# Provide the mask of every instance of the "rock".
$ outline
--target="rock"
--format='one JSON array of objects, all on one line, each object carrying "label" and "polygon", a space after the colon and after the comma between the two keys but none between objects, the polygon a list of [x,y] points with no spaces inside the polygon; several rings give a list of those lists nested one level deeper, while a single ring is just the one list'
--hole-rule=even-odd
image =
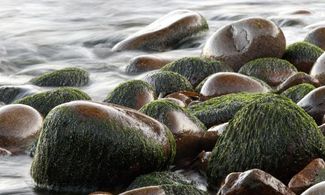
[{"label": "rock", "polygon": [[208,195],[208,193],[198,189],[190,185],[162,185],[160,186],[150,186],[136,189],[119,194],[121,195]]},{"label": "rock", "polygon": [[190,165],[190,169],[198,170],[204,174],[206,171],[208,166],[208,162],[211,156],[211,152],[207,152],[203,151],[197,156],[197,158],[193,160],[192,164]]},{"label": "rock", "polygon": [[310,72],[310,75],[315,78],[319,81],[321,85],[325,85],[325,54],[322,54],[316,61],[312,68]]},{"label": "rock", "polygon": [[323,195],[325,192],[325,181],[324,181],[322,182],[321,182],[311,187],[307,190],[300,195]]},{"label": "rock", "polygon": [[261,58],[254,60],[250,61],[241,67],[238,72],[242,74],[260,79],[267,83],[268,85],[272,86],[276,86],[280,84],[290,77],[292,75],[297,72],[297,69],[289,62],[288,61],[276,58]]},{"label": "rock", "polygon": [[281,93],[281,95],[285,96],[292,100],[296,103],[298,102],[306,95],[311,91],[315,89],[316,88],[312,85],[307,83],[303,83],[292,87],[288,89]]},{"label": "rock", "polygon": [[171,12],[155,21],[143,29],[131,35],[122,41],[116,44],[112,49],[113,51],[134,50],[147,50],[162,51],[174,48],[178,46],[180,42],[199,34],[201,32],[208,31],[208,25],[206,19],[196,12],[188,10],[177,10]]},{"label": "rock", "polygon": [[59,88],[44,92],[39,93],[25,97],[16,101],[15,102],[15,103],[28,105],[34,108],[41,113],[44,117],[48,114],[51,109],[61,104],[72,101],[77,100],[90,100],[91,98],[85,93],[79,90],[79,89],[67,87],[61,87],[63,88]]},{"label": "rock", "polygon": [[207,98],[215,97],[232,93],[245,92],[249,92],[253,93],[257,92],[261,92],[261,93],[271,91],[269,90],[271,89],[262,83],[248,76],[236,73],[216,73],[212,75],[211,75],[204,84],[201,89],[200,94],[206,97]]},{"label": "rock", "polygon": [[307,42],[298,42],[292,44],[288,46],[282,58],[290,62],[294,65],[295,65],[298,70],[307,73],[309,73],[313,65],[316,61],[318,57],[322,55],[323,51],[322,49],[314,45]]},{"label": "rock", "polygon": [[140,111],[149,116],[159,121],[167,126],[171,130],[174,135],[176,142],[177,149],[176,152],[175,163],[178,165],[183,164],[184,161],[195,158],[196,155],[202,151],[201,140],[202,135],[206,132],[206,128],[197,118],[193,116],[188,112],[177,105],[167,100],[162,99],[160,100],[156,100],[144,106]]},{"label": "rock", "polygon": [[196,93],[197,92],[186,91],[182,91],[180,92],[175,92],[166,96],[165,98],[173,98],[177,99],[181,101],[186,105],[188,105],[193,101],[200,99],[200,94]]},{"label": "rock", "polygon": [[200,82],[210,75],[214,73],[221,72],[233,72],[233,70],[227,65],[223,63],[218,61],[205,58],[191,57],[185,57],[170,63],[164,66],[161,70],[168,71],[170,71],[178,73],[188,79],[193,86],[197,86]]},{"label": "rock", "polygon": [[10,151],[3,148],[0,148],[0,157],[3,156],[11,156],[12,154]]},{"label": "rock", "polygon": [[105,192],[98,191],[94,192],[93,192],[88,195],[113,195],[113,194],[109,192]]},{"label": "rock", "polygon": [[316,184],[315,181],[317,180],[317,176],[318,176],[320,172],[325,170],[325,163],[323,159],[319,158],[312,161],[302,170],[293,177],[290,181],[288,185],[289,188],[293,191],[298,194],[300,194],[311,186]]},{"label": "rock", "polygon": [[247,19],[243,19],[233,23],[226,25],[213,34],[207,41],[203,49],[202,54],[203,56],[223,61],[234,69],[234,71],[238,71],[240,67],[249,61],[259,58],[266,57],[274,57],[281,58],[285,50],[286,45],[286,41],[282,30],[269,20],[261,18],[249,18]]},{"label": "rock", "polygon": [[157,121],[138,112],[132,109],[122,108],[112,104],[107,106],[101,104],[84,101],[75,101],[60,105],[53,109],[45,119],[34,159],[32,163],[31,171],[31,175],[38,188],[54,191],[63,192],[90,192],[100,189],[114,189],[127,185],[139,175],[166,169],[173,161],[175,153],[175,141],[172,134],[167,127]]},{"label": "rock", "polygon": [[142,73],[145,72],[162,68],[165,65],[171,62],[172,61],[171,59],[163,58],[152,55],[142,55],[131,59],[128,66],[126,68],[126,72],[130,74]]},{"label": "rock", "polygon": [[315,29],[307,33],[307,34],[304,41],[308,42],[317,46],[324,50],[325,50],[325,27],[319,27]]},{"label": "rock", "polygon": [[225,95],[218,97],[213,98],[203,102],[192,105],[188,108],[190,113],[197,117],[200,121],[204,123],[205,126],[209,128],[213,126],[221,124],[227,122],[232,119],[236,112],[246,105],[254,100],[263,96],[262,94],[248,93],[238,93],[232,94]]},{"label": "rock", "polygon": [[281,93],[286,90],[292,87],[300,84],[307,83],[312,85],[316,87],[319,87],[320,85],[318,79],[316,79],[307,74],[303,72],[299,72],[294,74],[287,79],[281,84],[277,87],[277,92],[280,93]]},{"label": "rock", "polygon": [[323,136],[314,120],[305,112],[294,103],[287,98],[278,95],[270,94],[271,95],[259,98],[241,109],[229,123],[225,131],[218,140],[212,152],[211,158],[209,162],[207,174],[210,185],[218,185],[226,175],[232,172],[239,172],[254,168],[261,169],[269,173],[283,182],[287,183],[291,177],[303,168],[307,163],[316,158],[325,156],[325,144]]},{"label": "rock", "polygon": [[182,108],[185,108],[186,106],[181,100],[169,97],[165,97],[167,98],[161,98],[163,99],[172,103],[173,103]]},{"label": "rock", "polygon": [[319,128],[324,136],[325,136],[325,130],[324,117],[323,119],[323,124],[319,126]]},{"label": "rock", "polygon": [[38,137],[43,121],[42,116],[33,108],[29,106],[18,104],[13,104],[11,105],[7,105],[0,108],[0,147],[5,148],[11,152],[15,154],[16,153],[20,153],[24,152],[30,148],[32,144]]},{"label": "rock", "polygon": [[16,86],[12,85],[7,85],[3,86],[0,86],[0,102],[4,102],[5,104],[9,104],[15,101],[16,100],[20,99],[29,95],[32,95],[40,91],[41,90],[37,87],[30,85],[20,85]]},{"label": "rock", "polygon": [[146,82],[139,80],[132,80],[120,84],[111,92],[108,95],[104,102],[117,104],[138,110],[139,109],[144,105],[154,100],[155,98],[154,90],[152,86]]},{"label": "rock", "polygon": [[78,68],[72,67],[70,68],[66,68],[43,74],[37,77],[33,78],[30,82],[31,83],[38,86],[56,87],[65,86],[69,86],[78,87],[87,85],[89,81],[89,73],[85,70]]},{"label": "rock", "polygon": [[296,195],[291,190],[280,181],[269,174],[261,170],[257,169],[254,169],[243,172],[237,172],[229,174],[225,180],[225,184],[222,185],[217,195],[262,195],[260,194],[267,195]]},{"label": "rock", "polygon": [[160,97],[163,97],[171,93],[181,91],[193,91],[192,86],[188,80],[184,77],[177,73],[169,71],[161,71],[150,74],[149,74],[144,78],[144,82],[145,81],[152,85],[155,89],[155,94]]}]

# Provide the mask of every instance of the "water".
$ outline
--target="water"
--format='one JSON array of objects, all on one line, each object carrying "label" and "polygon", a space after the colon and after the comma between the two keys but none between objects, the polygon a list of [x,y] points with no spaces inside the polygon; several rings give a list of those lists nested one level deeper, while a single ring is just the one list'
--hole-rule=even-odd
[{"label": "water", "polygon": [[[274,20],[283,30],[289,44],[303,39],[307,31],[318,26],[325,26],[325,16],[324,12],[325,3],[321,0],[312,1],[308,0],[294,0],[286,1],[278,0],[262,1],[237,0],[230,2],[226,0],[207,0],[203,1],[191,0],[141,0],[137,1],[127,0],[27,0],[0,0],[0,84],[22,84],[40,73],[70,66],[77,66],[87,69],[91,74],[91,84],[83,88],[93,99],[99,101],[103,100],[107,93],[119,83],[126,80],[140,77],[144,75],[131,76],[124,73],[124,69],[130,58],[147,53],[133,51],[114,53],[110,50],[115,44],[123,39],[128,35],[137,31],[161,16],[176,9],[188,9],[197,11],[207,18],[210,28],[207,36],[223,25],[242,18],[254,16],[261,16]],[[15,157],[0,157],[0,194],[35,194],[29,172],[31,158],[27,156],[19,156]],[[179,58],[185,56],[198,56],[205,41],[206,37],[193,44],[185,45],[182,49],[156,54],[160,56]],[[307,15],[299,15],[291,14],[298,10],[308,10],[313,14]]]}]

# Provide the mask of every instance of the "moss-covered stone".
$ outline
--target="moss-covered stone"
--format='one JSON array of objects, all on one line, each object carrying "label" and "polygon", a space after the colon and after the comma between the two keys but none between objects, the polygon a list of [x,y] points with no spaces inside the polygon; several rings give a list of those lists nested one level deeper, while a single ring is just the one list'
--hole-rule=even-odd
[{"label": "moss-covered stone", "polygon": [[44,116],[48,114],[50,110],[54,108],[54,107],[64,103],[76,100],[90,100],[91,98],[85,93],[79,90],[79,89],[67,87],[63,87],[61,88],[55,89],[25,97],[16,101],[15,102],[15,103],[28,105],[34,108],[38,111]]},{"label": "moss-covered stone", "polygon": [[6,104],[9,104],[16,100],[23,98],[23,97],[37,93],[40,90],[35,87],[30,85],[15,86],[11,86],[7,85],[9,86],[1,86],[0,89],[0,102],[2,102]]},{"label": "moss-covered stone", "polygon": [[268,96],[260,98],[244,107],[239,111],[229,123],[225,132],[221,136],[212,152],[207,172],[210,185],[216,185],[228,174],[232,172],[239,172],[254,168],[262,169],[277,178],[287,183],[292,176],[301,170],[307,163],[316,158],[325,156],[325,145],[324,138],[317,125],[313,119],[308,114],[287,98],[279,95],[268,95]]},{"label": "moss-covered stone", "polygon": [[307,83],[303,83],[292,87],[288,89],[281,93],[281,95],[285,96],[289,98],[295,102],[295,103],[299,102],[302,98],[315,88],[313,85]]},{"label": "moss-covered stone", "polygon": [[264,81],[269,85],[272,86],[276,86],[283,82],[289,77],[296,72],[297,72],[297,70],[294,65],[293,65],[289,62],[288,61],[277,58],[258,58],[260,59],[253,60],[247,63],[240,68],[239,73],[254,77],[255,77]]},{"label": "moss-covered stone", "polygon": [[150,84],[155,88],[155,92],[157,96],[164,96],[174,92],[183,91],[193,91],[191,83],[186,79],[186,78],[179,74],[174,72],[168,71],[160,71],[148,75],[143,79]]},{"label": "moss-covered stone", "polygon": [[319,56],[321,56],[324,51],[320,48],[315,45],[312,44],[307,42],[297,42],[288,46],[282,58],[290,62],[294,65],[295,65],[298,70],[304,72],[309,73],[313,65],[316,61]]},{"label": "moss-covered stone", "polygon": [[139,80],[132,80],[123,83],[119,85],[110,93],[109,94],[104,102],[112,103],[124,106],[138,110],[139,109],[144,105],[154,100],[155,98],[154,90],[152,86],[146,82]]},{"label": "moss-covered stone", "polygon": [[215,125],[221,124],[230,121],[239,109],[240,109],[244,106],[254,100],[263,96],[263,94],[255,93],[236,93],[232,94],[225,95],[213,98],[203,102],[193,105],[188,108],[189,112],[195,116],[209,128]]},{"label": "moss-covered stone", "polygon": [[210,75],[214,73],[221,72],[233,72],[233,70],[228,66],[226,64],[219,61],[214,60],[205,58],[193,57],[185,57],[170,63],[164,66],[161,70],[168,71],[170,71],[178,73],[188,79],[193,86],[197,86],[200,82]]},{"label": "moss-covered stone", "polygon": [[71,68],[66,68],[43,74],[35,78],[34,78],[29,82],[31,83],[38,86],[49,86],[53,87],[66,86],[70,86],[77,87],[87,85],[89,81],[89,73],[85,70],[79,68],[75,68],[73,67]]},{"label": "moss-covered stone", "polygon": [[157,121],[138,112],[132,109],[123,108],[112,104],[106,105],[84,101],[75,101],[60,105],[53,109],[45,119],[42,131],[39,140],[31,169],[31,174],[38,188],[56,191],[79,192],[89,192],[104,188],[113,190],[121,186],[125,187],[134,179],[139,175],[166,169],[173,161],[175,153],[175,141],[172,134],[167,127]]},{"label": "moss-covered stone", "polygon": [[140,188],[135,189],[119,194],[122,195],[142,195],[146,194],[159,195],[208,195],[208,193],[199,189],[198,189],[191,185],[177,185],[179,184],[173,185],[174,184],[170,185],[169,184],[167,185],[155,186],[151,186]]}]

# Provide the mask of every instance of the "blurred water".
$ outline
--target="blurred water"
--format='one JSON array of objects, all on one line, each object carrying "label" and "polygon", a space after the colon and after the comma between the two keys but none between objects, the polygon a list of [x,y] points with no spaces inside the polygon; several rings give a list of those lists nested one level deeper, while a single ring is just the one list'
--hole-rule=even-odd
[{"label": "blurred water", "polygon": [[[307,31],[318,26],[325,26],[325,16],[324,11],[325,3],[321,0],[312,1],[308,0],[297,0],[283,1],[277,0],[261,1],[237,0],[233,1],[225,0],[141,0],[137,1],[127,0],[26,0],[0,0],[0,85],[9,84],[23,84],[33,77],[43,72],[70,66],[77,66],[87,69],[91,74],[91,84],[83,88],[94,100],[101,101],[112,88],[122,81],[142,76],[131,76],[124,73],[124,69],[131,58],[146,52],[132,51],[116,53],[111,51],[112,46],[130,34],[137,31],[161,16],[176,9],[188,9],[197,11],[207,18],[210,28],[207,36],[223,25],[242,18],[253,16],[262,16],[273,20],[282,28],[289,44],[303,39]],[[0,194],[34,194],[29,173],[31,159],[25,155],[16,157],[0,157]],[[156,54],[160,56],[165,56],[177,58],[185,56],[195,56],[199,55],[206,38],[204,37],[195,44],[185,45],[182,49]],[[308,15],[292,14],[298,10],[307,10],[312,13]]]}]

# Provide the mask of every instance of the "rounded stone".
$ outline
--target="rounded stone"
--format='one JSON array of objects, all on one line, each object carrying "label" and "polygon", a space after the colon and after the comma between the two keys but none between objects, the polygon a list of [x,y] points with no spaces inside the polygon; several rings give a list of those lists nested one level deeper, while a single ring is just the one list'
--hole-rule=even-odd
[{"label": "rounded stone", "polygon": [[87,85],[89,81],[89,73],[85,70],[79,68],[69,67],[71,68],[66,68],[43,74],[37,77],[33,78],[30,82],[31,83],[38,86],[57,87],[63,86],[67,86],[78,87]]},{"label": "rounded stone", "polygon": [[259,92],[269,92],[270,88],[264,85],[260,82],[248,76],[237,73],[215,73],[209,77],[203,85],[201,89],[200,94],[208,98],[211,97],[215,97],[232,93],[245,92],[252,92],[250,93]]},{"label": "rounded stone", "polygon": [[249,61],[259,58],[266,57],[274,57],[281,58],[285,50],[286,45],[286,41],[282,30],[271,21],[263,18],[250,18],[246,19],[243,19],[225,26],[221,28],[208,39],[203,49],[202,54],[203,56],[223,61],[234,69],[234,71],[238,71],[240,67]]},{"label": "rounded stone", "polygon": [[62,192],[91,192],[100,189],[110,189],[113,191],[122,186],[126,187],[134,179],[139,175],[166,169],[173,161],[175,153],[175,141],[172,134],[168,128],[155,120],[134,110],[120,107],[113,105],[105,105],[84,101],[75,101],[60,105],[53,109],[45,119],[42,131],[39,140],[31,169],[31,175],[38,188]]},{"label": "rounded stone", "polygon": [[139,80],[131,80],[118,85],[112,92],[110,92],[104,102],[116,104],[124,106],[138,110],[139,109],[144,105],[154,100],[155,98],[154,90],[152,86],[146,82]]},{"label": "rounded stone", "polygon": [[325,27],[319,27],[315,29],[307,33],[307,34],[304,41],[311,43],[319,47],[324,50],[325,50]]},{"label": "rounded stone", "polygon": [[164,97],[167,98],[172,98],[177,99],[183,102],[186,106],[190,104],[192,102],[200,99],[200,94],[196,93],[197,92],[186,91],[183,91],[179,92],[175,92]]},{"label": "rounded stone", "polygon": [[314,45],[307,42],[298,42],[292,44],[288,46],[282,58],[290,62],[300,71],[307,73],[309,73],[313,65],[319,57],[320,56],[322,55],[323,51],[322,49]]},{"label": "rounded stone", "polygon": [[164,66],[161,70],[168,71],[170,71],[178,73],[188,79],[193,86],[197,86],[200,82],[210,75],[214,73],[221,72],[233,72],[233,70],[227,65],[219,61],[214,60],[205,58],[191,57],[185,57],[170,63]]},{"label": "rounded stone", "polygon": [[208,195],[208,193],[204,191],[198,189],[190,185],[162,185],[160,186],[151,186],[140,188],[139,188],[122,193],[119,195]]},{"label": "rounded stone", "polygon": [[155,88],[155,94],[160,97],[163,97],[169,94],[174,92],[185,91],[193,91],[192,85],[191,84],[186,78],[179,74],[174,72],[168,71],[157,71],[159,72],[152,73],[147,75],[144,79],[144,81],[148,82],[149,84]]},{"label": "rounded stone", "polygon": [[302,193],[301,195],[321,195],[325,193],[325,181],[323,181],[319,183],[315,185],[314,185]]},{"label": "rounded stone", "polygon": [[229,123],[225,131],[218,140],[214,149],[213,149],[207,172],[209,182],[212,186],[219,184],[226,175],[232,172],[237,172],[255,168],[261,169],[279,179],[285,183],[289,181],[293,175],[300,171],[307,163],[316,158],[325,156],[325,144],[323,136],[314,120],[305,112],[295,104],[287,98],[276,95],[269,95],[252,102],[238,111],[234,117]]},{"label": "rounded stone", "polygon": [[182,41],[199,34],[201,32],[208,30],[208,25],[206,19],[198,13],[193,11],[187,10],[177,10],[169,13],[163,16],[141,30],[131,35],[122,41],[116,44],[112,49],[113,51],[132,50],[147,50],[162,51],[174,48]]},{"label": "rounded stone", "polygon": [[25,97],[16,101],[15,102],[15,103],[28,105],[34,108],[41,113],[44,117],[48,114],[50,110],[59,105],[68,102],[78,100],[90,100],[91,98],[85,93],[78,89],[74,88],[66,87],[61,87],[63,88],[59,88],[44,92],[39,93]]},{"label": "rounded stone", "polygon": [[294,74],[287,79],[277,87],[277,93],[281,93],[290,88],[297,85],[302,84],[304,83],[313,85],[313,86],[318,87],[320,86],[319,81],[319,80],[312,77],[310,75],[303,72],[299,72]]},{"label": "rounded stone", "polygon": [[43,119],[39,112],[33,108],[29,106],[20,104],[13,104],[11,105],[7,105],[0,108],[0,147],[5,148],[13,153],[19,153],[24,152],[30,148],[33,143],[38,137],[41,127],[42,127]]},{"label": "rounded stone", "polygon": [[238,72],[239,73],[249,76],[255,77],[262,80],[271,86],[276,86],[282,83],[283,82],[292,75],[297,72],[297,70],[294,65],[293,65],[289,62],[288,61],[276,58],[261,58],[250,61],[241,67]]},{"label": "rounded stone", "polygon": [[288,89],[281,93],[281,95],[285,96],[290,99],[296,103],[298,102],[306,95],[311,91],[315,89],[316,88],[312,85],[307,83],[303,83],[292,87]]},{"label": "rounded stone", "polygon": [[145,72],[162,68],[165,65],[171,62],[173,60],[169,59],[160,57],[152,55],[143,55],[139,56],[132,58],[126,68],[126,72],[130,74],[134,74],[141,73]]},{"label": "rounded stone", "polygon": [[316,61],[312,68],[310,72],[310,75],[315,78],[319,81],[321,85],[325,85],[325,53],[323,53]]}]

